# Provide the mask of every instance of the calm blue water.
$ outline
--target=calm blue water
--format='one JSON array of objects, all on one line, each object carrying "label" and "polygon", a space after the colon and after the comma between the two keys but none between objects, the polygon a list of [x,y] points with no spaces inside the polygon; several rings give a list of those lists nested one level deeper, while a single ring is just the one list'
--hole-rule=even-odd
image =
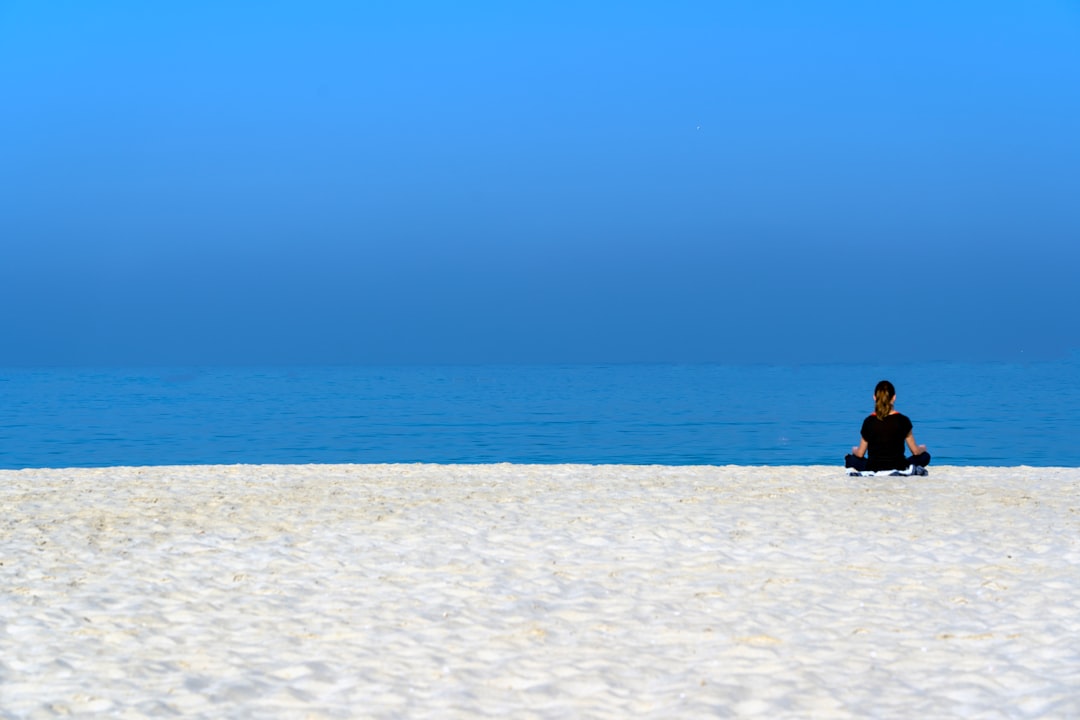
[{"label": "calm blue water", "polygon": [[1080,466],[1080,361],[1019,364],[918,364],[893,366],[827,365],[797,367],[690,365],[378,367],[260,369],[0,370],[0,468],[227,463],[460,462],[690,464],[838,464],[857,440],[861,419],[872,410],[872,388],[880,378],[892,379],[898,390],[897,406],[914,420],[916,440],[929,446],[935,464]]}]

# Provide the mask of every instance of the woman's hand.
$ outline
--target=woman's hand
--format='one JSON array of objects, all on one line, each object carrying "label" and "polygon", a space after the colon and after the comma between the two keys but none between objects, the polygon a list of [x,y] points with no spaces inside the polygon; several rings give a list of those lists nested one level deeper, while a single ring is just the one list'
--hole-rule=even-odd
[{"label": "woman's hand", "polygon": [[917,445],[912,433],[909,432],[905,439],[908,447],[913,455],[919,455],[927,451],[927,447],[924,445]]}]

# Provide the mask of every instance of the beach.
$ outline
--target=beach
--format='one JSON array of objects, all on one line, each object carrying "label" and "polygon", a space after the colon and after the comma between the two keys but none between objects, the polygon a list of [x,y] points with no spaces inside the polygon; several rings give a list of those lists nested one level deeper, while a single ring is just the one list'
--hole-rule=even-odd
[{"label": "beach", "polygon": [[0,471],[0,718],[93,717],[316,718],[1079,717],[1080,698],[1080,468],[931,467],[929,477],[848,477],[839,466],[401,465],[243,465]]}]

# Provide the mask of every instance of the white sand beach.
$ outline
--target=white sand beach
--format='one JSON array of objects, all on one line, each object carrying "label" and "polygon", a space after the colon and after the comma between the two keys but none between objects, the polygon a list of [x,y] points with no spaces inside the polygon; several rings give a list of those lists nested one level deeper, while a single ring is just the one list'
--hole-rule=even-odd
[{"label": "white sand beach", "polygon": [[1080,469],[931,467],[929,477],[849,478],[840,467],[732,467],[355,465],[351,466],[226,466],[0,471],[0,718],[100,717],[362,718],[1039,717],[1080,717]]}]

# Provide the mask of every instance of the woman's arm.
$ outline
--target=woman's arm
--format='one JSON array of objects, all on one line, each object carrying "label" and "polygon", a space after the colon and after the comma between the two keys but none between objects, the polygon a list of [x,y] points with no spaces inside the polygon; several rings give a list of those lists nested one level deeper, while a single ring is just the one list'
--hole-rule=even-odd
[{"label": "woman's arm", "polygon": [[860,437],[860,442],[858,446],[852,448],[852,453],[856,456],[861,458],[864,457],[868,447],[868,444],[866,440]]},{"label": "woman's arm", "polygon": [[927,451],[927,447],[924,445],[917,445],[913,436],[913,432],[909,432],[905,440],[906,440],[907,445],[913,455],[918,455]]}]

